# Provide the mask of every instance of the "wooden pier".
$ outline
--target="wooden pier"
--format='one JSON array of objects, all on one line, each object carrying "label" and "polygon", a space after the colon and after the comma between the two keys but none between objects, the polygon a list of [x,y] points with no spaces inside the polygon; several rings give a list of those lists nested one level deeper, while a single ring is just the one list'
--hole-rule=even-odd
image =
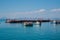
[{"label": "wooden pier", "polygon": [[33,22],[34,23],[37,25],[41,25],[42,22],[51,22],[55,24],[60,24],[60,20],[14,20],[8,19],[10,20],[6,20],[6,23],[23,23],[25,27],[26,26],[33,26]]},{"label": "wooden pier", "polygon": [[30,22],[50,22],[50,20],[6,20],[6,23],[19,23]]}]

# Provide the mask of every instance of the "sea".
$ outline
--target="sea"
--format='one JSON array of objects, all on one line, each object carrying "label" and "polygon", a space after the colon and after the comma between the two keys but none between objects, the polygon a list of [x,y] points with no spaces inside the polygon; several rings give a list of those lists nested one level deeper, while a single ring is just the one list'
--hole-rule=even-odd
[{"label": "sea", "polygon": [[23,23],[13,23],[15,24],[11,23],[13,24],[9,23],[5,23],[5,21],[1,21],[0,19],[0,40],[60,40],[60,24],[56,24],[49,22],[42,22],[41,25],[37,25],[34,23],[33,22],[33,26],[24,26]]}]

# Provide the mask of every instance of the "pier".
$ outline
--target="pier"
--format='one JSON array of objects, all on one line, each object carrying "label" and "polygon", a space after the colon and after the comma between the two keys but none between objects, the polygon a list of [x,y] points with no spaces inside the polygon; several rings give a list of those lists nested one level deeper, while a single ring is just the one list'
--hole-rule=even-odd
[{"label": "pier", "polygon": [[50,22],[50,20],[6,20],[6,23],[19,23],[30,22],[38,22],[36,23],[41,22]]},{"label": "pier", "polygon": [[25,25],[29,25],[30,26],[31,25],[32,26],[34,22],[36,25],[41,25],[42,22],[50,22],[54,24],[60,24],[60,20],[18,20],[8,19],[7,18],[6,23],[23,23]]}]

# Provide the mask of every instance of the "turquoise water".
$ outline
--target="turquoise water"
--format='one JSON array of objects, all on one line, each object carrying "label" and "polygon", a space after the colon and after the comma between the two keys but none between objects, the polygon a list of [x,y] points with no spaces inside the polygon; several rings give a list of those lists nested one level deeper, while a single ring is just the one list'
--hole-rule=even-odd
[{"label": "turquoise water", "polygon": [[3,23],[4,22],[0,23],[0,40],[60,40],[60,24],[56,25],[57,24],[51,24],[50,22],[42,23],[42,25],[35,25],[35,24],[31,27],[27,26],[29,27],[27,27],[22,24],[15,24]]}]

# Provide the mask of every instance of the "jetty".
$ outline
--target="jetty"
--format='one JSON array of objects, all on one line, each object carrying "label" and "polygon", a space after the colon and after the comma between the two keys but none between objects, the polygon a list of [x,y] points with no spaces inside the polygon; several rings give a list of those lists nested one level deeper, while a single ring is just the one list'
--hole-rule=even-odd
[{"label": "jetty", "polygon": [[7,18],[6,23],[23,23],[25,27],[26,26],[33,26],[33,22],[34,23],[37,25],[41,25],[43,21],[44,22],[51,22],[55,24],[60,24],[60,20],[20,20],[12,19],[8,19]]},{"label": "jetty", "polygon": [[7,22],[5,23],[19,23],[30,22],[36,22],[38,23],[41,22],[39,23],[44,22],[50,22],[50,20],[13,20],[9,19],[5,21]]}]

